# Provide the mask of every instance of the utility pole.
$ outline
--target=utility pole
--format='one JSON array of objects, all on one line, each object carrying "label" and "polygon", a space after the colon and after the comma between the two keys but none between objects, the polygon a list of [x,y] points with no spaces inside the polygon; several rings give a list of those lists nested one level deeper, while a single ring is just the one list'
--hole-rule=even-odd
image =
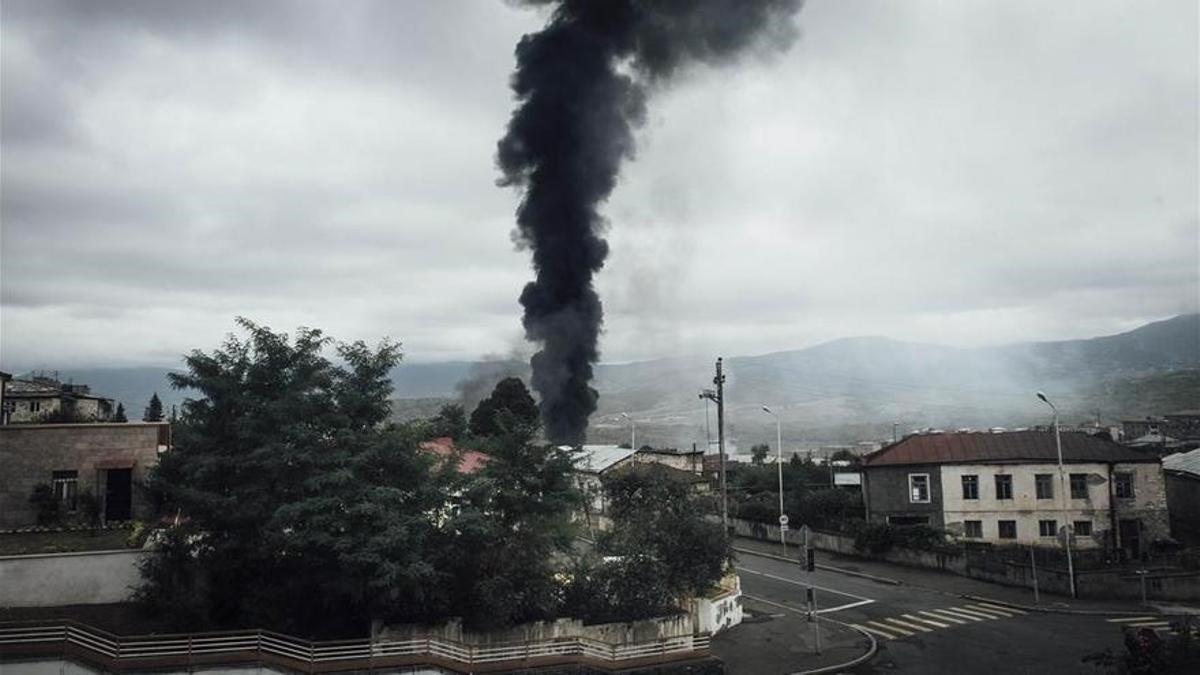
[{"label": "utility pole", "polygon": [[711,400],[717,404],[719,462],[719,485],[721,493],[721,511],[723,528],[728,537],[729,531],[726,472],[726,460],[724,440],[724,404],[723,387],[725,380],[722,365],[722,358],[718,356],[715,367],[716,374],[713,380],[716,390],[706,389],[700,393],[700,398]]}]

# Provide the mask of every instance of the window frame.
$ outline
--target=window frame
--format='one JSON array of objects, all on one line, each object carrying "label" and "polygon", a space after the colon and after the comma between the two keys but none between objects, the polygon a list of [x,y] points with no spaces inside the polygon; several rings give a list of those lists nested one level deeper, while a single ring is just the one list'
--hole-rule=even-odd
[{"label": "window frame", "polygon": [[[909,502],[915,504],[929,504],[932,500],[932,487],[929,473],[910,473],[908,476]],[[917,499],[914,481],[915,478],[924,478],[924,499]]]},{"label": "window frame", "polygon": [[[1068,475],[1069,483],[1070,499],[1089,499],[1088,473],[1072,473]],[[1082,490],[1075,489],[1082,484]]]},{"label": "window frame", "polygon": [[[1113,476],[1113,491],[1115,499],[1126,499],[1133,500],[1136,496],[1136,492],[1134,488],[1134,476],[1133,472],[1115,472]],[[1121,489],[1123,485],[1127,486],[1127,494],[1121,494],[1126,491]]]},{"label": "window frame", "polygon": [[[1012,520],[1003,519],[997,521],[997,539],[1016,540],[1018,536],[1017,520]],[[1005,534],[1005,526],[1007,525],[1011,526],[1011,535],[1007,536]]]},{"label": "window frame", "polygon": [[[1010,501],[1014,499],[1013,478],[1013,474],[996,474],[994,477],[994,483],[996,494],[997,501]],[[1002,494],[1001,485],[1003,484],[1006,488],[1006,495]]]},{"label": "window frame", "polygon": [[1054,499],[1054,493],[1053,474],[1042,473],[1034,474],[1035,484],[1035,498],[1039,500],[1047,500]]},{"label": "window frame", "polygon": [[65,509],[69,514],[78,511],[78,470],[54,470],[52,474],[51,484],[54,497]]},{"label": "window frame", "polygon": [[[982,539],[983,535],[982,520],[964,520],[964,525],[963,534],[964,538],[977,539]],[[974,525],[974,533],[971,531]]]},{"label": "window frame", "polygon": [[1072,522],[1072,533],[1078,536],[1092,536],[1093,530],[1093,522],[1090,520],[1078,520]]},{"label": "window frame", "polygon": [[[1048,538],[1056,536],[1058,532],[1058,523],[1056,519],[1038,519],[1039,533],[1039,537]],[[1051,530],[1049,534],[1045,533],[1047,529]]]},{"label": "window frame", "polygon": [[[978,474],[965,474],[961,476],[962,498],[965,501],[979,501],[979,478]],[[972,487],[969,495],[968,486]]]}]

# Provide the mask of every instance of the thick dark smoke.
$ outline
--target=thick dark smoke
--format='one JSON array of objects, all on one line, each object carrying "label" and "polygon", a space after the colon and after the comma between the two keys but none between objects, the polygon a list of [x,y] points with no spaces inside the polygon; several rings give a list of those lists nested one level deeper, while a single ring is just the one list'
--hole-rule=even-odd
[{"label": "thick dark smoke", "polygon": [[516,49],[517,67],[511,85],[520,103],[497,150],[503,185],[521,186],[525,192],[517,214],[516,239],[531,249],[536,277],[521,293],[526,337],[541,347],[531,360],[533,388],[539,393],[541,414],[549,441],[574,445],[583,442],[589,416],[596,408],[597,392],[589,386],[598,356],[598,338],[603,319],[601,302],[593,286],[593,276],[603,265],[608,252],[598,207],[613,191],[622,160],[634,153],[633,130],[643,122],[647,89],[692,62],[720,63],[751,47],[785,48],[796,35],[792,17],[802,0],[564,0],[529,4],[553,4],[553,13],[544,31],[524,36]]}]

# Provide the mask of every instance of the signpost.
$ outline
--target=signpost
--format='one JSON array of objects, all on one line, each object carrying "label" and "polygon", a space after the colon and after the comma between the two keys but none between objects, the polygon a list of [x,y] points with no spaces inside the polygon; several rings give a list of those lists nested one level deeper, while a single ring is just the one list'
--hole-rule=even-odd
[{"label": "signpost", "polygon": [[[815,566],[815,553],[811,547],[810,538],[811,530],[805,524],[801,529],[804,548],[804,558],[808,584],[806,590],[806,596],[808,611],[808,620],[814,624],[815,653],[820,655],[820,634],[815,593],[811,576]],[[781,522],[787,517],[783,515]]]}]

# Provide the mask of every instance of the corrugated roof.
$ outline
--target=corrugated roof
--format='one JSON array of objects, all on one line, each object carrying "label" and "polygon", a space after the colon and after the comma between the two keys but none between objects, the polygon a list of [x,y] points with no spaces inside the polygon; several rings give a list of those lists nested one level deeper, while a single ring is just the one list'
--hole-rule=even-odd
[{"label": "corrugated roof", "polygon": [[635,450],[614,445],[582,445],[582,452],[575,458],[575,465],[578,470],[598,473],[604,471],[619,462],[635,454]]},{"label": "corrugated roof", "polygon": [[420,444],[420,449],[437,455],[443,459],[450,457],[458,450],[462,450],[457,472],[467,475],[475,473],[483,468],[490,458],[487,454],[473,450],[456,448],[452,438],[446,437],[441,437]]},{"label": "corrugated roof", "polygon": [[[1034,462],[1057,461],[1054,431],[1018,431],[999,433],[980,432],[924,434],[914,435],[866,456],[863,463],[867,466],[1030,461]],[[1064,462],[1155,462],[1159,460],[1154,455],[1081,432],[1062,432],[1061,437]]]},{"label": "corrugated roof", "polygon": [[1164,470],[1191,474],[1200,479],[1200,449],[1187,452],[1173,454],[1163,458],[1162,462]]}]

